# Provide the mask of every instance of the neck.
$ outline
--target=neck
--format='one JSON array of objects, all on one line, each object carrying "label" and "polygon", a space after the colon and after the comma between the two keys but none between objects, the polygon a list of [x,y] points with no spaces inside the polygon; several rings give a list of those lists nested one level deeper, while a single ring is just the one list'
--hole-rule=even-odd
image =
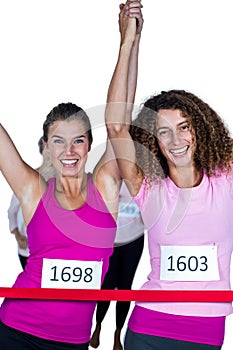
[{"label": "neck", "polygon": [[64,208],[70,210],[74,210],[82,206],[85,202],[87,194],[87,174],[83,174],[83,176],[78,178],[74,177],[64,177],[56,178],[55,196],[59,204]]},{"label": "neck", "polygon": [[87,175],[88,174],[84,173],[82,175],[77,177],[59,176],[56,177],[56,183],[55,188],[56,192],[65,194],[71,190],[74,191],[74,189],[76,193],[80,193],[84,190],[85,190],[87,182]]},{"label": "neck", "polygon": [[200,171],[193,167],[182,167],[178,168],[174,168],[169,170],[169,176],[171,179],[176,185],[177,186],[181,188],[191,188],[199,185],[202,179],[203,175]]}]

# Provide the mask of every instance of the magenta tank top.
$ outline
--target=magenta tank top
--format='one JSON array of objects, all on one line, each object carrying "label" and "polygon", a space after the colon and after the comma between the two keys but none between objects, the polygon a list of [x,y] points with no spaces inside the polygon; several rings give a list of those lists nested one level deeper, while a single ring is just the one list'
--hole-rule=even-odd
[{"label": "magenta tank top", "polygon": [[225,328],[225,316],[213,317],[183,316],[159,312],[136,305],[133,310],[129,320],[128,326],[133,332],[178,340],[203,344],[208,344],[214,346],[220,346],[223,344]]},{"label": "magenta tank top", "polygon": [[[76,210],[67,210],[61,207],[54,197],[55,179],[49,180],[47,189],[43,195],[33,216],[27,228],[28,240],[30,254],[26,268],[18,277],[13,287],[32,288],[41,288],[43,260],[47,259],[57,259],[68,266],[70,261],[81,261],[84,265],[88,262],[101,262],[100,278],[102,283],[108,267],[109,258],[112,253],[116,230],[116,223],[106,206],[101,196],[93,184],[91,174],[88,174],[88,185],[86,202]],[[0,316],[3,323],[13,328],[45,339],[76,344],[88,342],[90,338],[92,319],[96,304],[96,301],[62,301],[11,299],[5,298],[0,309]],[[62,276],[53,268],[54,280],[58,280]],[[70,274],[63,273],[64,280],[70,279]],[[79,277],[76,269],[73,280]],[[67,269],[63,272],[75,271]]]}]

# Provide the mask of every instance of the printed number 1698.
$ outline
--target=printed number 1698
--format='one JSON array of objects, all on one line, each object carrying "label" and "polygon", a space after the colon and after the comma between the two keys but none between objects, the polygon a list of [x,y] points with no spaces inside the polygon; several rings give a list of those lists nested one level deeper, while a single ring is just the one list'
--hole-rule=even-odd
[{"label": "printed number 1698", "polygon": [[64,267],[59,273],[57,266],[52,266],[51,270],[53,274],[52,278],[50,278],[50,281],[58,281],[62,280],[63,282],[67,282],[71,281],[73,282],[77,282],[81,281],[82,277],[85,283],[87,283],[91,282],[93,277],[92,278],[93,269],[91,268],[85,268],[84,271],[79,267],[76,267],[72,269],[68,266]]}]

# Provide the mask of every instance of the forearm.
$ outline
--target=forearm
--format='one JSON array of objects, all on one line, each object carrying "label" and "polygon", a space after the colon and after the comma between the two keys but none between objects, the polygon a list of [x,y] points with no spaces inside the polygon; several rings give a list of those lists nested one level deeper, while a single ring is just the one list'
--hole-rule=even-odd
[{"label": "forearm", "polygon": [[18,228],[16,228],[11,232],[14,234],[19,247],[19,248],[24,249],[26,249],[28,246],[27,237],[23,235],[19,232]]},{"label": "forearm", "polygon": [[131,55],[133,44],[133,39],[129,39],[121,43],[117,63],[110,83],[107,97],[106,118],[106,122],[109,127],[110,123],[116,129],[121,126],[125,124],[126,120],[125,121],[127,107],[128,97],[128,82],[129,72],[131,60]]},{"label": "forearm", "polygon": [[107,102],[110,104],[107,109],[113,112],[107,115],[107,122],[112,122],[115,120],[116,126],[115,124],[116,129],[121,128],[123,124],[128,128],[131,122],[133,106],[135,98],[138,72],[138,62],[139,46],[143,24],[143,19],[141,11],[142,6],[140,2],[127,1],[125,6],[121,5],[121,10],[119,18],[120,31],[121,35],[121,44],[119,52],[117,64],[109,87]]},{"label": "forearm", "polygon": [[132,117],[132,114],[135,98],[137,84],[138,72],[138,62],[139,50],[139,46],[141,35],[142,34],[137,34],[135,38],[133,46],[131,52],[129,65],[128,80],[127,101],[126,119],[126,123],[130,125]]},{"label": "forearm", "polygon": [[[0,123],[0,169],[3,175],[15,194],[19,197],[23,187],[24,183],[22,179],[26,167],[15,146],[12,140],[7,132],[4,127]],[[25,181],[25,185],[28,183]]]},{"label": "forearm", "polygon": [[16,214],[14,214],[12,215],[8,210],[8,214],[9,228],[11,233],[15,233],[13,232],[16,227],[17,229],[17,218]]},{"label": "forearm", "polygon": [[21,237],[21,235],[18,229],[18,227],[15,227],[12,231],[11,229],[11,233],[14,234],[17,240]]}]

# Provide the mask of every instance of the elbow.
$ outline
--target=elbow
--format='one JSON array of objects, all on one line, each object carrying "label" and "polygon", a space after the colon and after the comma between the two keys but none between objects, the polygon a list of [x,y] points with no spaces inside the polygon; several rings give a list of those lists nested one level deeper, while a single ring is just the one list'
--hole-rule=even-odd
[{"label": "elbow", "polygon": [[125,133],[126,129],[126,125],[122,123],[112,122],[106,124],[107,134],[109,139],[112,139],[121,137]]}]

